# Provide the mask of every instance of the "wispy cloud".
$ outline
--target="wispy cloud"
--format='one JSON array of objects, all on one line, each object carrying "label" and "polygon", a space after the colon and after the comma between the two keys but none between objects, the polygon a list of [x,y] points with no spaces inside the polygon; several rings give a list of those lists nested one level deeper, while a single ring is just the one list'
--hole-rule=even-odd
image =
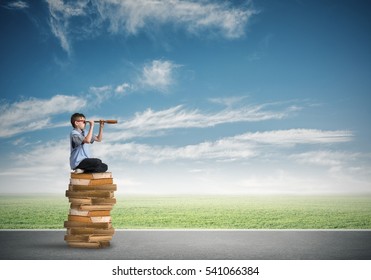
[{"label": "wispy cloud", "polygon": [[301,153],[289,155],[291,159],[300,164],[306,166],[316,166],[320,168],[324,168],[329,170],[334,176],[339,177],[343,175],[342,173],[353,173],[355,178],[359,178],[371,175],[370,169],[367,166],[370,159],[370,154],[363,154],[358,152],[354,152],[334,150],[316,150],[314,151],[309,151]]},{"label": "wispy cloud", "polygon": [[[344,141],[352,141],[352,133],[344,131],[292,129],[255,132],[250,132],[230,137],[225,137],[215,141],[207,141],[192,145],[177,146],[168,146],[132,143],[103,143],[94,145],[93,150],[94,156],[101,158],[108,163],[125,188],[125,194],[129,191],[135,193],[183,193],[187,191],[194,193],[283,193],[287,192],[294,193],[338,192],[343,191],[369,191],[369,183],[370,173],[367,164],[357,164],[362,155],[327,149],[316,151],[319,147],[331,147],[339,141],[332,136],[342,137]],[[26,180],[37,183],[40,192],[40,175],[43,181],[44,191],[60,191],[66,179],[65,174],[62,170],[68,172],[69,168],[66,156],[69,152],[67,139],[45,142],[30,146],[24,153],[14,155],[10,158],[16,163],[9,167],[5,166],[0,174],[4,180]],[[291,146],[281,145],[280,141],[264,142],[260,135],[268,137],[278,135],[285,142],[292,142]],[[320,172],[310,173],[314,176],[306,177],[312,164],[330,168],[323,168]],[[296,145],[301,145],[306,152],[297,154]],[[144,178],[141,170],[148,165],[147,174]],[[20,191],[29,192],[33,190],[21,186]],[[338,170],[331,168],[337,166],[345,167]],[[295,170],[286,167],[291,165],[296,166]],[[299,160],[303,169],[296,165]],[[355,174],[363,175],[356,179]],[[270,160],[274,165],[267,165]],[[24,163],[33,162],[31,166]],[[51,188],[49,182],[54,182]],[[273,154],[272,150],[279,151]],[[350,164],[358,162],[355,166]],[[41,170],[38,166],[44,166]],[[349,161],[350,156],[353,162]]]},{"label": "wispy cloud", "polygon": [[143,112],[134,114],[136,115],[127,121],[120,122],[115,128],[119,132],[112,132],[112,138],[118,141],[123,139],[127,140],[136,137],[148,136],[154,133],[166,130],[182,128],[200,128],[211,127],[222,124],[241,122],[254,122],[286,118],[298,110],[295,106],[288,106],[284,108],[276,108],[276,104],[260,104],[236,108],[228,108],[212,113],[207,113],[203,112],[198,109],[188,109],[181,105],[158,111],[153,111],[152,109],[148,109]]},{"label": "wispy cloud", "polygon": [[354,158],[358,158],[360,154],[354,153],[344,152],[324,150],[319,151],[313,151],[296,154],[292,155],[291,158],[302,164],[309,164],[321,166],[333,167],[337,167],[343,165],[344,161],[348,161]]},{"label": "wispy cloud", "polygon": [[80,109],[86,105],[86,100],[84,99],[73,96],[57,95],[49,99],[43,99],[31,98],[24,100],[15,102],[11,104],[7,103],[0,104],[0,137],[9,137],[20,133],[38,130],[45,128],[56,127],[60,126],[62,124],[56,124],[51,122],[52,116],[63,113],[70,112]]},{"label": "wispy cloud", "polygon": [[95,86],[91,86],[89,89],[88,97],[91,102],[89,103],[92,105],[98,105],[100,104],[111,97],[113,93],[113,89],[111,85],[106,85],[104,86],[97,87]]},{"label": "wispy cloud", "polygon": [[[50,18],[50,25],[52,32],[57,38],[60,42],[63,49],[69,54],[71,53],[71,41],[70,37],[71,33],[75,34],[76,32],[71,26],[70,22],[72,18],[81,17],[86,16],[87,1],[74,1],[66,3],[62,0],[46,0],[49,6]],[[82,33],[79,30],[78,33]]]},{"label": "wispy cloud", "polygon": [[[153,30],[152,26],[157,26],[165,24],[171,24],[188,32],[193,34],[197,34],[201,32],[214,33],[219,34],[228,39],[237,38],[244,35],[245,27],[249,20],[257,11],[251,7],[246,5],[238,7],[234,7],[226,2],[222,3],[213,1],[167,0],[160,1],[150,0],[133,1],[129,0],[116,1],[112,0],[99,0],[85,1],[81,1],[66,2],[62,0],[47,0],[49,5],[50,17],[50,23],[53,34],[58,38],[64,50],[69,53],[71,52],[71,36],[78,34],[83,34],[83,37],[91,36],[106,30],[114,34],[132,35],[137,33],[142,30]],[[75,18],[79,19],[80,26],[73,26],[72,22]]]},{"label": "wispy cloud", "polygon": [[12,10],[21,10],[29,8],[29,4],[27,2],[23,1],[14,1],[12,2],[7,3],[3,5],[2,6],[2,7]]},{"label": "wispy cloud", "polygon": [[120,84],[116,85],[91,86],[88,91],[89,96],[97,100],[99,104],[110,97],[117,96],[115,97],[122,96],[144,90],[156,91],[166,93],[176,82],[175,73],[175,69],[181,66],[170,61],[164,60],[154,60],[145,64],[141,67],[137,76],[133,81],[126,81]]},{"label": "wispy cloud", "polygon": [[[270,156],[271,150],[284,149],[298,145],[309,144],[313,145],[332,144],[342,142],[348,142],[352,140],[353,134],[349,131],[326,131],[311,129],[292,129],[288,130],[280,130],[259,132],[251,133],[251,132],[231,137],[226,137],[216,141],[208,141],[193,145],[187,145],[182,147],[158,146],[134,143],[114,144],[108,150],[100,150],[100,154],[104,157],[116,158],[117,157],[139,162],[143,162],[147,161],[154,162],[158,162],[172,160],[211,160],[232,161],[253,158],[259,156],[263,157]],[[302,160],[305,154],[294,156],[295,159]]]},{"label": "wispy cloud", "polygon": [[182,147],[155,146],[151,145],[134,143],[114,144],[111,148],[113,149],[103,151],[98,149],[98,153],[107,158],[116,158],[124,159],[136,162],[147,162],[158,163],[163,161],[186,160],[226,160],[247,159],[253,157],[257,153],[250,147],[249,149],[248,144],[243,145],[240,143],[235,142],[224,139],[214,142],[205,142],[195,145],[189,145]]},{"label": "wispy cloud", "polygon": [[350,131],[344,130],[326,131],[314,129],[290,129],[288,130],[282,130],[263,132],[249,133],[237,136],[236,138],[237,140],[254,142],[262,144],[266,144],[283,146],[299,144],[318,144],[335,143],[348,142],[353,139],[353,133]]},{"label": "wispy cloud", "polygon": [[[337,162],[328,162],[323,164],[335,164],[348,167],[341,170],[324,168],[321,172],[317,172],[307,178],[312,166],[312,162],[304,162],[305,156],[317,155],[316,149],[323,147],[332,147],[340,142],[350,142],[353,138],[352,132],[347,131],[303,129],[290,129],[255,132],[250,132],[230,137],[224,137],[215,141],[206,141],[191,145],[178,146],[142,144],[133,142],[129,143],[116,142],[95,147],[95,153],[98,157],[106,159],[112,166],[122,166],[127,174],[129,166],[150,166],[146,173],[151,173],[149,181],[144,182],[139,191],[145,189],[148,193],[155,187],[155,194],[161,191],[170,192],[185,192],[183,191],[214,193],[220,192],[225,193],[280,193],[289,192],[293,193],[336,192],[350,183],[354,186],[354,190],[367,190],[369,174],[356,182],[351,177],[361,172],[352,170],[352,166],[344,153],[327,152]],[[343,172],[341,185],[338,179],[339,172]],[[308,151],[299,155],[297,153],[298,149]],[[138,187],[134,186],[131,191],[138,191]],[[296,165],[302,159],[301,168]],[[141,178],[140,173],[134,176]],[[360,165],[364,169],[368,165]],[[295,166],[295,170],[292,170],[291,166]]]},{"label": "wispy cloud", "polygon": [[207,29],[215,29],[222,33],[222,35],[229,38],[233,38],[241,36],[244,32],[244,26],[252,15],[256,13],[255,9],[244,7],[232,7],[226,3],[216,3],[212,1],[190,1],[170,0],[156,1],[152,0],[132,1],[94,1],[102,19],[109,22],[109,31],[116,33],[123,30],[127,33],[134,34],[145,27],[149,27],[150,24],[155,24],[172,23],[176,25],[183,26],[188,32],[196,32]]},{"label": "wispy cloud", "polygon": [[233,97],[217,98],[209,98],[209,101],[212,103],[223,105],[229,107],[234,106],[232,105],[238,104],[243,101],[243,100],[247,98],[247,96],[237,96]]},{"label": "wispy cloud", "polygon": [[133,86],[128,83],[125,83],[121,84],[117,86],[116,85],[115,92],[119,94],[124,94],[129,90],[133,88]]},{"label": "wispy cloud", "polygon": [[91,86],[84,95],[80,96],[55,95],[49,99],[30,98],[12,103],[4,102],[0,105],[0,137],[9,137],[24,132],[34,131],[46,128],[57,127],[65,125],[60,123],[52,123],[52,117],[61,113],[74,112],[85,107],[88,102],[90,106],[96,106],[101,104],[113,96],[121,96],[125,93],[138,90],[138,88],[144,87],[161,91],[165,91],[174,83],[173,72],[173,68],[179,67],[172,62],[166,61],[156,60],[151,63],[144,66],[142,75],[135,84],[123,83],[116,86],[112,85],[96,86]]}]

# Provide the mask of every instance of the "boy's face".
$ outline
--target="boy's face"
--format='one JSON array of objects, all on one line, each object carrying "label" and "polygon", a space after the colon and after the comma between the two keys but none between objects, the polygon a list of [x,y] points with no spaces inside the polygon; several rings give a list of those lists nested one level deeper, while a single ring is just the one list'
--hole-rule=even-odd
[{"label": "boy's face", "polygon": [[82,131],[85,127],[85,118],[81,117],[79,118],[77,118],[79,119],[75,121],[75,127],[81,129]]}]

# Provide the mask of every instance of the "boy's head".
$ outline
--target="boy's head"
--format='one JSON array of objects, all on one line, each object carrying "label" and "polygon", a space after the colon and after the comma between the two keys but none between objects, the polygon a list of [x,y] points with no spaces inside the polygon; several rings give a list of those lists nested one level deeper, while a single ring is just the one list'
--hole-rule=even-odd
[{"label": "boy's head", "polygon": [[76,122],[83,122],[85,125],[85,119],[86,119],[84,115],[85,114],[78,113],[74,113],[71,117],[71,124],[75,129],[76,127]]}]

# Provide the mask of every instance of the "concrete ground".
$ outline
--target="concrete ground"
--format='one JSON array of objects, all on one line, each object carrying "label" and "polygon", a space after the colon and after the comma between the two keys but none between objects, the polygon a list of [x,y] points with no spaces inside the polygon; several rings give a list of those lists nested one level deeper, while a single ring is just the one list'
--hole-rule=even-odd
[{"label": "concrete ground", "polygon": [[99,249],[81,249],[68,247],[64,240],[65,230],[55,231],[44,230],[40,231],[0,231],[0,259],[5,260],[136,260],[371,260],[371,230],[357,231],[348,230],[330,231],[322,230],[318,231],[294,230],[197,230],[124,230],[116,231],[110,247]]}]

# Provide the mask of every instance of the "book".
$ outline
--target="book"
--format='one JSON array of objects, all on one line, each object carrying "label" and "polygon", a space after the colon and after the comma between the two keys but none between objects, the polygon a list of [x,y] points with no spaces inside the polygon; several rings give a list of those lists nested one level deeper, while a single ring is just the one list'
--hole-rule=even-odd
[{"label": "book", "polygon": [[89,235],[78,235],[67,234],[64,236],[64,240],[66,241],[79,242],[87,242],[89,238]]},{"label": "book", "polygon": [[83,216],[93,217],[104,216],[110,216],[110,211],[108,210],[80,210],[72,208],[70,208],[69,213],[70,215]]},{"label": "book", "polygon": [[96,223],[88,222],[67,221],[66,221],[64,223],[64,227],[67,228],[95,228],[108,229],[112,227],[112,224],[109,222]]},{"label": "book", "polygon": [[94,242],[111,241],[112,239],[112,235],[89,235],[88,238],[88,242]]},{"label": "book", "polygon": [[107,223],[111,222],[111,216],[98,216],[92,217],[86,216],[68,215],[68,221],[73,221],[85,223]]},{"label": "book", "polygon": [[72,191],[66,190],[66,197],[73,198],[90,198],[94,197],[95,198],[99,197],[104,198],[113,198],[113,194],[114,195],[112,191]]},{"label": "book", "polygon": [[97,173],[73,173],[72,171],[71,176],[71,178],[78,179],[99,179],[108,178],[112,178],[112,174],[111,172]]},{"label": "book", "polygon": [[82,205],[80,206],[86,209],[90,207],[92,207],[92,208],[101,206],[104,207],[113,207],[114,204],[116,204],[116,198],[69,198],[69,202],[74,205]]},{"label": "book", "polygon": [[91,234],[98,235],[112,235],[115,233],[115,229],[113,228],[102,229],[100,228],[68,228],[67,231],[67,235],[93,235]]},{"label": "book", "polygon": [[79,204],[71,203],[70,208],[71,209],[81,210],[94,211],[103,210],[107,210],[109,211],[113,209],[113,205],[105,204],[99,204],[101,205],[94,204],[96,205]]},{"label": "book", "polygon": [[67,243],[70,247],[81,248],[102,248],[107,247],[111,244],[110,243],[109,241],[103,241],[99,242],[67,242]]},{"label": "book", "polygon": [[113,184],[113,178],[109,178],[93,179],[79,179],[71,178],[70,180],[70,184],[73,185],[88,185],[93,186],[98,185]]},{"label": "book", "polygon": [[71,185],[70,183],[69,188],[69,190],[72,191],[78,191],[95,190],[101,190],[112,191],[116,191],[117,189],[117,185],[115,184],[96,185]]},{"label": "book", "polygon": [[106,204],[111,205],[116,204],[116,199],[114,198],[93,198],[92,201],[93,204],[98,205],[104,205]]},{"label": "book", "polygon": [[96,235],[92,234],[84,235],[77,235],[67,234],[64,236],[64,240],[66,241],[75,242],[96,242],[105,241],[109,241],[112,239],[112,235]]},{"label": "book", "polygon": [[92,203],[92,199],[90,198],[69,198],[69,202],[72,204],[83,205],[91,205]]}]

